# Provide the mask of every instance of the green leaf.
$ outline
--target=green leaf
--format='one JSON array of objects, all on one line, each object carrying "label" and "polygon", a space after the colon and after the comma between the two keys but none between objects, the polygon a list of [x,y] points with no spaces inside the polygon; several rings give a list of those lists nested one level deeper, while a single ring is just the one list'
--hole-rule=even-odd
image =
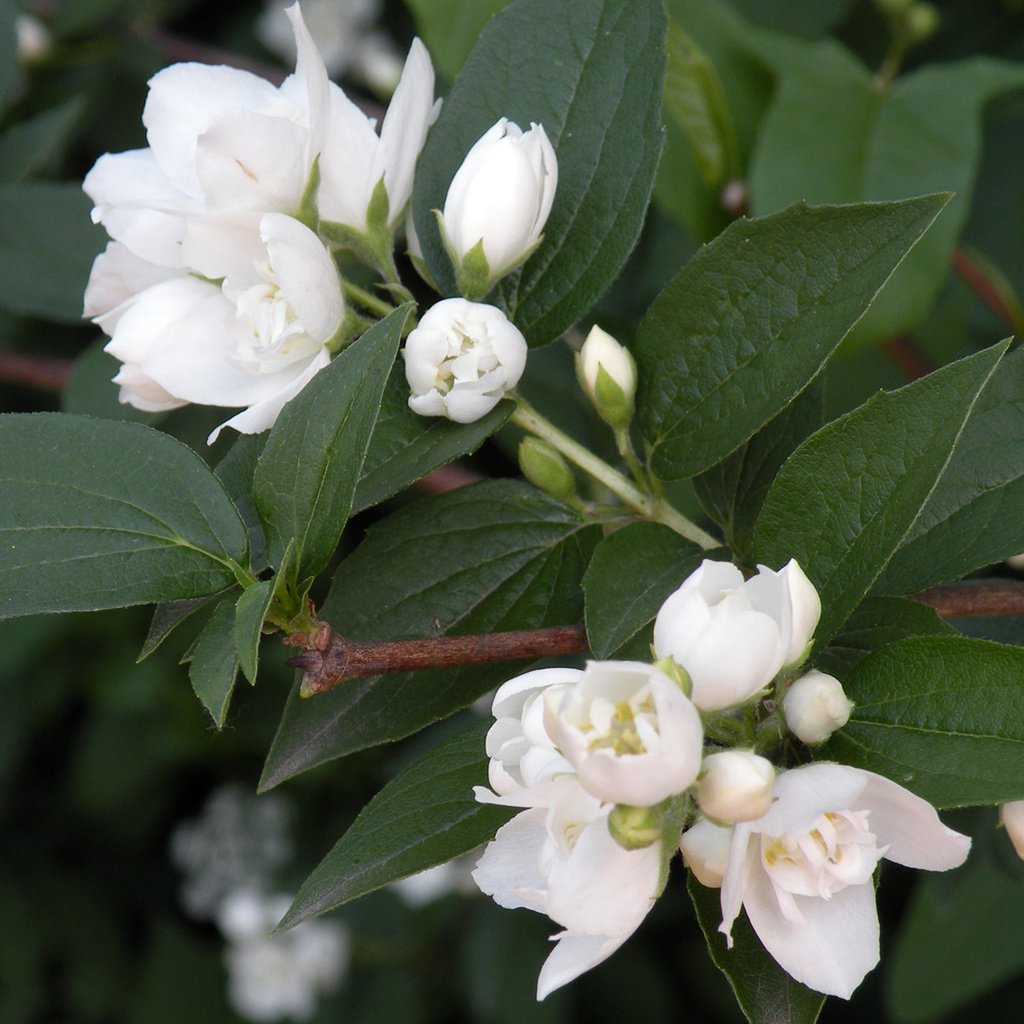
[{"label": "green leaf", "polygon": [[353,500],[353,512],[378,504],[434,470],[461,456],[475,451],[485,439],[507,420],[515,407],[511,401],[501,402],[494,410],[473,423],[458,424],[441,417],[424,417],[412,412],[408,405],[409,389],[402,364],[396,364],[390,376]]},{"label": "green leaf", "polygon": [[750,168],[752,206],[757,214],[775,211],[797,200],[832,202],[895,199],[925,191],[948,190],[956,197],[924,241],[892,277],[854,334],[856,344],[866,344],[912,328],[931,307],[948,272],[950,255],[969,213],[981,145],[982,112],[986,103],[996,95],[1024,84],[1024,71],[1019,64],[984,58],[930,65],[899,77],[888,91],[876,89],[870,69],[831,39],[811,44],[766,33],[756,39],[757,49],[779,74],[778,88],[764,122]]},{"label": "green leaf", "polygon": [[20,314],[70,323],[80,323],[82,316],[82,299],[93,260],[103,247],[105,239],[103,229],[92,224],[90,218],[91,202],[77,185],[49,183],[24,183],[0,186],[0,306]]},{"label": "green leaf", "polygon": [[391,313],[335,358],[282,411],[257,462],[253,483],[255,505],[266,527],[269,563],[277,567],[290,543],[295,541],[293,578],[299,581],[314,575],[326,566],[351,511],[352,499],[402,331],[411,307],[407,305]]},{"label": "green leaf", "polygon": [[301,887],[279,928],[287,928],[397,880],[449,860],[491,839],[498,828],[517,812],[513,809],[478,803],[473,796],[473,785],[486,785],[487,771],[484,738],[490,723],[485,722],[431,750],[403,771],[377,794]]},{"label": "green leaf", "polygon": [[450,80],[455,78],[489,20],[509,4],[509,0],[405,0],[415,20],[417,33],[424,40],[436,68]]},{"label": "green leaf", "polygon": [[7,105],[8,95],[18,69],[18,51],[15,27],[15,11],[13,0],[0,0],[0,112]]},{"label": "green leaf", "polygon": [[875,587],[881,593],[914,593],[939,582],[956,579],[973,570],[1024,551],[1024,517],[1020,513],[1024,492],[1024,466],[1020,457],[1024,447],[1024,349],[1009,353],[980,395],[945,472],[909,533]]},{"label": "green leaf", "polygon": [[885,999],[893,1020],[903,1024],[924,1024],[941,1019],[1019,974],[1024,967],[1024,885],[1019,875],[1013,876],[974,854],[956,874],[921,875],[889,957]]},{"label": "green leaf", "polygon": [[722,919],[719,890],[702,886],[690,873],[687,885],[712,960],[727,978],[742,1012],[750,1024],[815,1024],[825,1001],[825,996],[806,987],[789,976],[767,952],[743,915],[734,922],[732,930],[734,946],[727,950],[725,938],[717,929]]},{"label": "green leaf", "polygon": [[264,449],[269,433],[265,431],[257,434],[242,434],[237,437],[228,451],[213,470],[236,507],[247,531],[250,551],[250,566],[254,574],[262,573],[267,567],[266,552],[266,541],[263,525],[255,506],[253,496],[253,480],[258,460]]},{"label": "green leaf", "polygon": [[874,295],[942,208],[947,196],[928,196],[896,203],[811,208],[800,204],[768,218],[737,221],[697,253],[660,294],[639,326],[634,349],[639,371],[638,422],[652,452],[652,468],[664,479],[680,479],[707,470],[743,443],[785,407],[818,373],[826,359],[864,312]]},{"label": "green leaf", "polygon": [[69,142],[71,133],[84,109],[84,100],[77,96],[68,101],[9,128],[0,139],[0,182],[7,184],[27,179],[60,154]]},{"label": "green leaf", "polygon": [[815,668],[833,675],[842,680],[846,678],[860,660],[873,651],[891,643],[912,637],[956,635],[956,630],[941,619],[934,609],[916,602],[892,597],[873,597],[865,600],[850,617],[839,634],[821,654],[815,657]]},{"label": "green leaf", "polygon": [[553,340],[584,315],[616,276],[637,241],[653,185],[662,137],[660,114],[664,60],[665,15],[658,0],[519,0],[488,24],[448,96],[418,163],[413,205],[417,233],[430,271],[445,293],[454,294],[455,280],[431,210],[443,208],[449,184],[471,146],[502,116],[525,128],[531,122],[541,123],[558,155],[558,187],[541,245],[520,270],[500,284],[501,302],[532,346]]},{"label": "green leaf", "polygon": [[175,629],[197,611],[204,607],[220,594],[197,598],[177,600],[156,605],[147,635],[137,658],[137,662],[143,661],[159,647]]},{"label": "green leaf", "polygon": [[[339,566],[329,596],[319,612],[343,637],[354,639],[392,639],[574,624],[582,619],[581,578],[600,533],[565,505],[518,481],[490,481],[415,502],[370,528],[362,545]],[[260,788],[267,789],[302,771],[354,751],[399,739],[465,706],[521,668],[501,663],[488,667],[431,670],[349,681],[326,693],[301,701],[293,690],[264,770]]]},{"label": "green leaf", "polygon": [[103,350],[109,339],[103,337],[95,340],[75,358],[70,378],[60,396],[61,412],[112,419],[137,421],[152,426],[159,422],[162,414],[145,412],[119,400],[119,388],[112,380],[122,364]]},{"label": "green leaf", "polygon": [[675,591],[708,553],[662,524],[642,522],[628,525],[606,536],[597,547],[583,580],[587,632],[592,652],[598,658],[607,658],[653,620],[665,599]]},{"label": "green leaf", "polygon": [[686,32],[675,21],[670,21],[667,37],[667,63],[664,100],[665,109],[687,138],[700,174],[709,187],[721,186],[726,177],[737,177],[740,171],[735,133],[724,92],[713,65]]},{"label": "green leaf", "polygon": [[888,645],[863,658],[844,681],[844,687],[855,706],[849,724],[833,736],[824,749],[823,757],[882,774],[905,786],[939,808],[979,804],[993,804],[1024,797],[1024,658],[1024,650],[977,639],[949,636],[911,638]]},{"label": "green leaf", "polygon": [[218,481],[195,453],[170,437],[141,425],[60,414],[31,414],[0,417],[0,618],[43,612],[82,611],[199,597],[216,593],[235,582],[235,563],[245,563],[246,532],[237,512]]},{"label": "green leaf", "polygon": [[243,590],[236,603],[233,630],[235,649],[237,660],[245,676],[251,684],[255,684],[257,675],[259,647],[263,623],[273,598],[276,580],[272,578],[257,583]]},{"label": "green leaf", "polygon": [[218,729],[223,728],[239,667],[235,638],[235,611],[236,599],[233,593],[218,603],[199,636],[189,663],[189,677],[194,690],[213,720]]},{"label": "green leaf", "polygon": [[824,388],[822,378],[818,377],[789,405],[748,441],[725,460],[694,479],[695,490],[706,512],[725,529],[730,547],[742,556],[748,555],[752,543],[754,527],[765,497],[782,465],[797,446],[823,424]]},{"label": "green leaf", "polygon": [[1003,343],[944,368],[895,392],[881,393],[809,437],[785,463],[766,498],[755,528],[754,552],[758,561],[776,567],[795,557],[820,592],[823,613],[815,636],[819,646],[829,640],[867,593],[920,512],[949,461],[978,396],[1006,349]]}]

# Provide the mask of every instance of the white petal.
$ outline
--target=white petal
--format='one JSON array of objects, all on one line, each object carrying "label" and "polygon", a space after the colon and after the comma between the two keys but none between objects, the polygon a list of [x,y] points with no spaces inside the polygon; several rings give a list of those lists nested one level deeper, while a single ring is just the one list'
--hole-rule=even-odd
[{"label": "white petal", "polygon": [[850,886],[837,892],[828,900],[815,897],[794,896],[804,920],[799,923],[788,920],[780,911],[771,883],[764,871],[757,871],[750,880],[744,893],[743,902],[749,921],[766,949],[785,971],[797,980],[819,992],[848,999],[866,975],[879,961],[879,928],[873,887],[870,883]]},{"label": "white petal", "polygon": [[499,687],[494,696],[492,704],[492,713],[495,717],[516,716],[520,714],[528,696],[535,691],[550,686],[576,683],[583,674],[583,670],[557,667],[530,671],[507,681]]},{"label": "white petal", "polygon": [[541,807],[523,811],[499,829],[493,841],[487,845],[471,876],[481,891],[493,898],[498,905],[510,909],[522,907],[542,913],[546,912],[547,881],[540,869],[541,851],[547,839],[545,823],[547,811]]},{"label": "white petal", "polygon": [[332,86],[328,130],[323,147],[320,164],[321,180],[318,194],[319,212],[323,221],[346,224],[358,230],[365,230],[367,206],[380,173],[372,180],[379,140],[372,121],[336,86]]},{"label": "white petal", "polygon": [[557,944],[544,963],[538,978],[537,999],[542,1000],[552,992],[572,981],[613,954],[629,937],[629,933],[611,936],[578,934],[566,931],[553,937]]},{"label": "white petal", "polygon": [[[299,3],[295,3],[285,10],[294,32],[297,55],[295,72],[292,82],[303,87],[305,103],[297,104],[306,108],[306,118],[305,123],[309,130],[306,158],[307,171],[312,165],[313,160],[321,151],[326,131],[330,104],[330,85],[323,59],[304,22]],[[287,96],[287,90],[284,84],[281,91]]]},{"label": "white petal", "polygon": [[[777,836],[787,832],[801,832],[809,829],[820,815],[832,812],[839,812],[860,806],[868,773],[848,766],[824,762],[819,762],[782,772],[775,780],[775,802],[765,816],[753,823],[758,831]],[[874,819],[870,820],[870,828],[874,831]]]}]

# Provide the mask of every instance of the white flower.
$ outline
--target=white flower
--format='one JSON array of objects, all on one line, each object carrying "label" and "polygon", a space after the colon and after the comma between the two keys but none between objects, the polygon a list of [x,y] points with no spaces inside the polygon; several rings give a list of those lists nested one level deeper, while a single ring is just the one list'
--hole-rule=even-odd
[{"label": "white flower", "polygon": [[[420,39],[414,39],[400,80],[392,98],[378,136],[375,125],[339,88],[332,87],[328,129],[320,162],[319,213],[323,222],[343,224],[360,233],[374,228],[390,232],[403,217],[411,195],[415,165],[430,126],[436,118],[441,102],[434,103],[434,71],[428,54]],[[379,224],[370,224],[368,214],[374,191],[382,182],[388,202],[385,221]]]},{"label": "white flower", "polygon": [[331,100],[325,68],[296,4],[288,10],[298,49],[296,72],[278,88],[250,73],[233,68],[187,63],[172,65],[151,78],[143,116],[149,148],[102,156],[82,185],[95,204],[93,218],[137,256],[161,266],[186,268],[214,280],[246,270],[251,260],[250,250],[257,248],[260,219],[267,211],[296,214],[323,142]]},{"label": "white flower", "polygon": [[239,1015],[252,1021],[269,1022],[286,1018],[308,1020],[316,1011],[318,995],[335,990],[347,970],[350,954],[350,940],[347,932],[339,923],[320,920],[305,922],[279,935],[270,934],[290,905],[291,897],[284,895],[267,896],[257,891],[241,890],[230,895],[221,908],[217,922],[229,943],[224,955],[229,977],[228,988],[229,1002]]},{"label": "white flower", "polygon": [[544,964],[537,982],[539,1000],[607,958],[635,931],[652,906],[660,890],[661,856],[660,844],[629,851],[618,845],[609,833],[608,818],[611,807],[591,796],[571,780],[564,780],[560,796],[548,807],[539,806],[523,811],[499,830],[479,861],[473,876],[480,889],[505,908],[524,907],[547,915],[566,930],[554,935],[557,945]]},{"label": "white flower", "polygon": [[721,887],[722,930],[731,945],[731,928],[742,907],[765,948],[791,976],[819,992],[848,998],[878,960],[878,923],[872,875],[880,859],[927,870],[948,870],[961,864],[968,854],[970,839],[945,827],[930,804],[880,775],[838,764],[816,763],[781,773],[775,783],[775,802],[763,818],[733,826],[728,865]]},{"label": "white flower", "polygon": [[490,283],[512,270],[525,260],[538,244],[553,203],[557,184],[557,162],[554,151],[541,125],[533,124],[526,133],[503,117],[474,144],[450,183],[441,217],[446,245],[457,271],[464,274],[466,258],[479,244],[486,262],[484,273],[475,274],[475,290],[485,295]]},{"label": "white flower", "polygon": [[518,381],[525,367],[527,346],[522,334],[497,307],[458,298],[441,300],[430,308],[407,338],[404,353],[406,376],[412,392],[408,405],[414,412],[426,416],[443,416],[460,423],[474,422],[489,412]]},{"label": "white flower", "polygon": [[1009,801],[1001,805],[999,813],[1000,824],[1004,827],[1011,842],[1018,856],[1024,859],[1024,800]]},{"label": "white flower", "polygon": [[211,443],[226,424],[244,433],[255,433],[271,427],[284,404],[331,360],[328,345],[342,325],[345,306],[334,261],[314,233],[294,219],[280,214],[266,214],[259,223],[264,257],[249,267],[248,273],[229,277],[219,285],[190,276],[178,276],[150,286],[96,320],[112,339],[105,349],[125,364],[114,381],[121,385],[121,401],[146,409],[167,408],[184,402],[246,408],[212,432]]},{"label": "white flower", "polygon": [[692,686],[691,700],[702,710],[714,711],[742,704],[763,690],[783,667],[799,663],[805,657],[820,615],[820,600],[814,588],[794,559],[778,572],[759,566],[757,575],[747,581],[733,564],[706,560],[661,607],[654,625],[654,646],[658,657],[670,657],[689,674]]},{"label": "white flower", "polygon": [[696,793],[697,802],[705,815],[718,821],[735,823],[759,818],[767,812],[773,799],[775,767],[766,759],[747,750],[724,750],[708,755],[703,761]]},{"label": "white flower", "polygon": [[613,427],[624,427],[632,417],[636,387],[636,369],[632,356],[617,340],[595,324],[589,332],[579,353],[577,366],[581,384],[602,418]]},{"label": "white flower", "polygon": [[699,818],[696,823],[682,834],[680,841],[680,848],[685,864],[703,885],[713,888],[720,888],[729,866],[729,855],[733,831],[731,827],[719,826],[704,818]]},{"label": "white flower", "polygon": [[578,682],[560,694],[548,694],[545,699],[547,731],[576,771],[581,785],[596,798],[608,803],[648,807],[687,790],[696,779],[701,764],[703,732],[698,712],[676,683],[652,666],[637,661],[589,662]]},{"label": "white flower", "polygon": [[787,726],[792,733],[805,743],[814,744],[822,742],[848,722],[854,705],[847,697],[839,680],[819,671],[813,671],[792,682],[783,699],[783,709]]}]

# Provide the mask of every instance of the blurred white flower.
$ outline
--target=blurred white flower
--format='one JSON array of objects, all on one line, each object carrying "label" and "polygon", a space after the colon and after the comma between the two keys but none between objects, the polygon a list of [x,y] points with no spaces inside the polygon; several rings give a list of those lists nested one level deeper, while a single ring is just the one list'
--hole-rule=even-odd
[{"label": "blurred white flower", "polygon": [[762,691],[783,667],[797,664],[805,657],[820,615],[820,600],[815,589],[794,559],[778,572],[759,565],[757,575],[745,581],[740,570],[730,563],[707,560],[661,606],[654,625],[654,648],[659,658],[670,657],[688,673],[692,686],[691,700],[704,711],[714,711],[742,704]]},{"label": "blurred white flower", "polygon": [[460,423],[472,422],[487,414],[518,382],[526,364],[527,346],[522,335],[499,308],[459,298],[440,300],[429,309],[408,337],[403,352],[407,380],[412,392],[408,405],[414,412],[426,416],[443,416]]},{"label": "blurred white flower", "polygon": [[1000,806],[999,815],[1000,824],[1004,827],[1017,855],[1024,860],[1024,800],[1006,802]]},{"label": "blurred white flower", "polygon": [[615,842],[609,830],[608,817],[612,807],[587,794],[573,779],[564,779],[558,796],[549,805],[525,809],[499,830],[478,863],[473,876],[481,890],[505,908],[523,907],[545,914],[565,929],[553,936],[557,943],[540,972],[537,993],[539,1000],[610,956],[640,925],[660,891],[661,851],[659,843],[641,849],[627,850]]},{"label": "blurred white flower", "polygon": [[30,65],[44,60],[49,57],[53,49],[53,39],[50,30],[38,17],[25,13],[19,13],[14,16],[14,23],[18,60],[24,65]]},{"label": "blurred white flower", "polygon": [[783,698],[784,716],[788,729],[804,743],[813,744],[822,742],[848,722],[854,705],[847,697],[839,679],[819,671],[811,671],[793,682]]},{"label": "blurred white flower", "polygon": [[471,874],[473,865],[471,857],[461,856],[394,882],[390,886],[409,907],[417,908],[429,904],[450,894],[464,894],[477,892]]},{"label": "blurred white flower", "polygon": [[[255,433],[271,427],[284,404],[330,362],[330,344],[342,326],[346,309],[334,261],[317,236],[299,221],[281,214],[266,214],[259,223],[263,258],[252,262],[246,272],[230,276],[218,284],[182,274],[146,287],[95,320],[111,339],[105,349],[125,365],[114,379],[121,387],[121,401],[151,411],[187,403],[245,408],[211,433],[211,444],[225,425],[244,433]],[[97,295],[115,291],[111,278],[119,249],[97,260],[86,295],[86,307],[98,304]]]},{"label": "blurred white flower", "polygon": [[538,245],[554,200],[558,176],[556,155],[542,126],[534,123],[526,133],[503,117],[474,144],[450,183],[441,217],[445,243],[460,280],[460,290],[475,297],[484,296],[493,282],[523,263]]},{"label": "blurred white flower", "polygon": [[741,908],[766,949],[793,978],[822,993],[848,998],[879,959],[878,924],[872,875],[882,857],[906,866],[930,870],[946,870],[960,865],[968,854],[970,839],[944,826],[930,804],[882,776],[839,764],[816,763],[781,773],[775,781],[775,802],[762,818],[733,826],[727,867],[721,887],[722,931],[731,945],[731,928]]},{"label": "blurred white flower", "polygon": [[306,1021],[316,1013],[318,997],[336,989],[346,973],[350,957],[350,939],[347,931],[340,923],[321,920],[306,921],[278,935],[270,934],[290,906],[292,897],[281,894],[269,896],[254,890],[237,890],[224,901],[217,918],[218,925],[228,941],[224,959],[229,973],[228,997],[234,1011],[246,1019],[259,1022],[271,1022],[286,1018]]},{"label": "blurred white flower", "polygon": [[703,731],[698,711],[674,681],[649,664],[626,661],[590,661],[577,682],[563,692],[545,694],[546,730],[575,770],[581,785],[592,795],[607,803],[648,807],[687,790],[696,779],[701,766]]},{"label": "blurred white flower", "polygon": [[705,815],[720,822],[733,823],[761,818],[772,804],[775,770],[771,762],[751,751],[734,749],[715,752],[704,758],[696,791],[697,802]]}]

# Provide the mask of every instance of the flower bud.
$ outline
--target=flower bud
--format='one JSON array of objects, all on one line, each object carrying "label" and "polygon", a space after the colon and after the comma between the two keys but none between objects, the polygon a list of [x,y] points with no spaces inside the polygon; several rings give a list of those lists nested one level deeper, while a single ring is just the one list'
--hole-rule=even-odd
[{"label": "flower bud", "polygon": [[636,385],[636,368],[631,354],[613,337],[595,324],[589,333],[577,357],[577,371],[581,385],[603,420],[613,428],[624,428],[632,418]]},{"label": "flower bud", "polygon": [[1011,842],[1018,856],[1024,860],[1024,800],[1017,800],[1002,804],[999,813],[1000,824],[1004,827]]},{"label": "flower bud", "polygon": [[439,221],[443,240],[456,271],[461,292],[470,297],[483,297],[495,281],[523,263],[538,245],[553,202],[557,181],[557,160],[542,126],[533,123],[526,133],[503,117],[476,142],[452,180]]},{"label": "flower bud", "polygon": [[732,823],[755,820],[766,814],[772,802],[775,770],[770,761],[750,751],[742,750],[729,750],[711,754],[704,758],[696,789],[697,801],[703,813],[715,821]]},{"label": "flower bud", "polygon": [[806,744],[814,744],[822,742],[847,723],[854,705],[847,698],[841,684],[836,678],[818,671],[812,671],[798,679],[791,685],[783,700],[783,707],[786,723],[791,732]]},{"label": "flower bud", "polygon": [[430,308],[407,338],[403,353],[407,380],[412,392],[408,405],[414,412],[426,416],[443,416],[460,423],[474,422],[487,414],[518,381],[525,367],[527,346],[522,335],[499,308],[459,298],[441,300]]},{"label": "flower bud", "polygon": [[906,33],[912,43],[920,43],[931,37],[939,28],[940,16],[938,11],[931,3],[916,3],[906,12],[905,19]]},{"label": "flower bud", "polygon": [[647,848],[661,839],[661,825],[659,815],[653,807],[641,807],[619,804],[610,811],[608,824],[610,833],[618,845],[628,850]]},{"label": "flower bud", "polygon": [[690,869],[701,884],[711,888],[721,888],[728,867],[730,847],[733,833],[733,828],[719,826],[705,819],[700,819],[681,836],[680,847],[685,865]]},{"label": "flower bud", "polygon": [[576,483],[572,472],[565,460],[553,446],[537,437],[526,436],[520,444],[518,451],[519,464],[525,478],[533,485],[560,500],[567,501],[572,498],[576,490]]}]

